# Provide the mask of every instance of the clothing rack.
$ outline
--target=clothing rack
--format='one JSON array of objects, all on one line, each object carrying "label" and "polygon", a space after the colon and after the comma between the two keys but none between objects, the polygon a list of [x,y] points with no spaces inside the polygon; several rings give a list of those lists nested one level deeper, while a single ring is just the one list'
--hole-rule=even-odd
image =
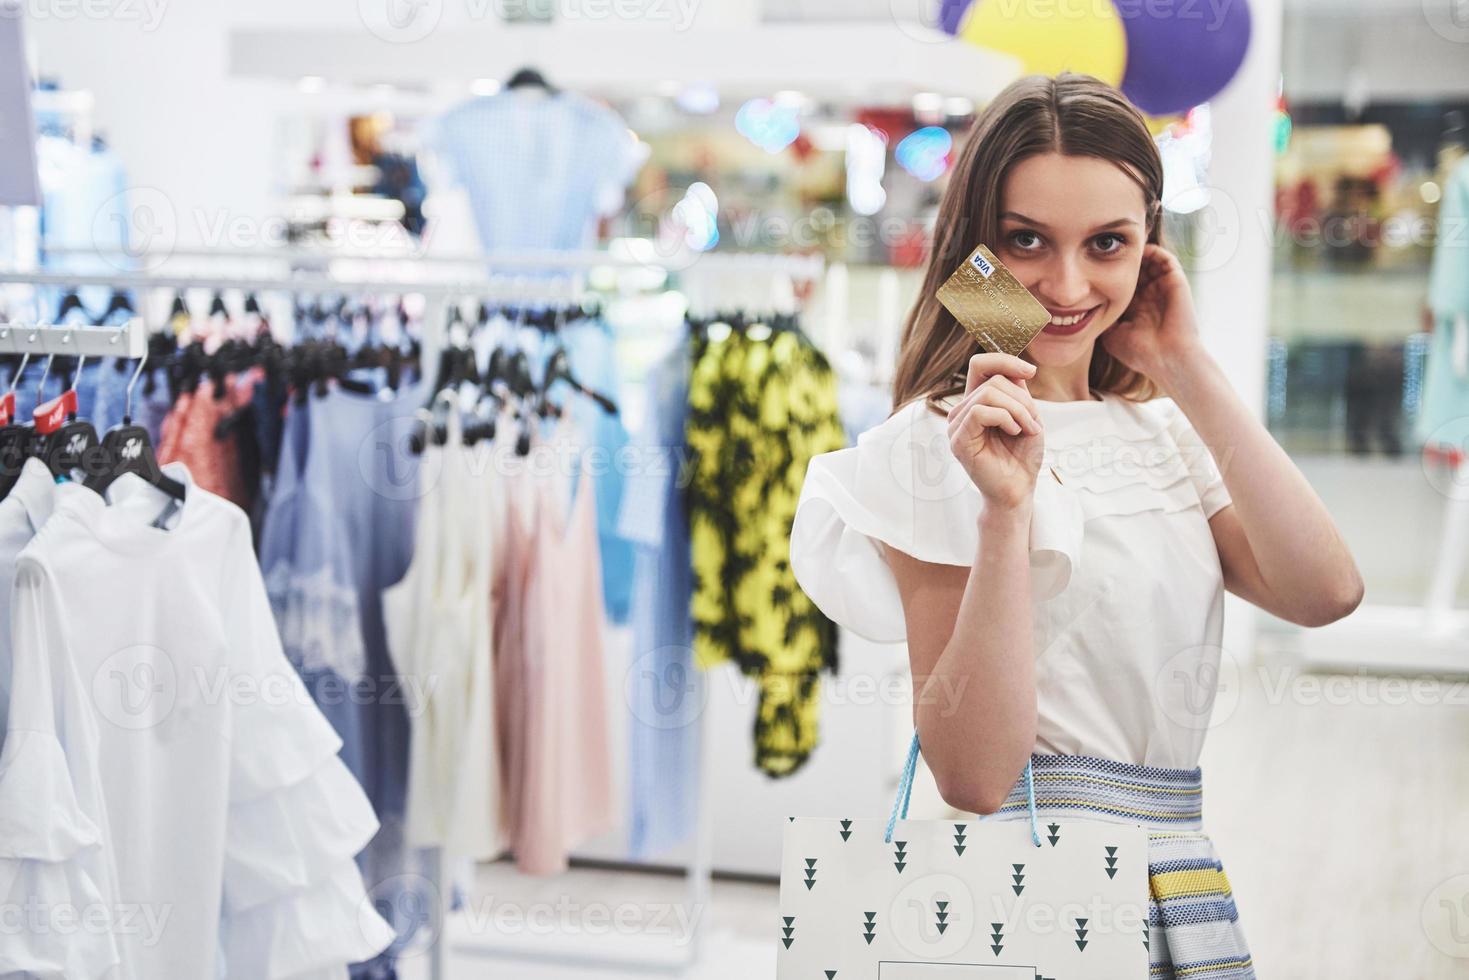
[{"label": "clothing rack", "polygon": [[[231,277],[194,275],[161,275],[149,272],[88,273],[0,271],[0,283],[71,288],[92,285],[122,289],[201,289],[218,291],[422,294],[432,301],[425,312],[422,339],[425,364],[431,364],[443,339],[446,323],[445,300],[458,296],[556,302],[580,299],[582,293],[567,281],[513,273],[554,269],[582,270],[605,266],[624,268],[657,267],[676,273],[696,266],[703,272],[740,273],[814,280],[825,274],[825,260],[821,255],[797,256],[756,253],[716,253],[659,257],[651,243],[643,242],[642,255],[589,251],[474,257],[471,261],[487,276],[400,280],[345,280],[321,276]],[[711,890],[713,866],[712,816],[708,806],[711,751],[704,711],[699,714],[700,762],[697,778],[692,859],[685,868],[685,893],[691,924],[682,956],[623,956],[604,951],[548,950],[542,946],[518,948],[495,944],[494,937],[482,936],[454,944],[453,952],[478,958],[495,958],[678,975],[700,960],[703,949],[703,924]],[[436,850],[430,862],[430,884],[437,899],[431,912],[430,977],[434,980],[446,980],[446,936],[449,895],[444,854]],[[106,328],[63,328],[87,344],[100,343]],[[282,257],[271,251],[256,255],[205,250],[193,256],[212,258]],[[147,331],[140,319],[127,324],[129,342],[145,345]],[[406,259],[408,265],[460,260]],[[302,259],[348,257],[306,252]]]},{"label": "clothing rack", "polygon": [[601,267],[628,268],[654,267],[674,272],[697,268],[723,272],[785,273],[800,279],[816,279],[826,271],[826,260],[821,254],[803,255],[754,252],[697,252],[685,250],[663,255],[651,241],[626,238],[613,249],[572,251],[532,250],[484,254],[463,253],[423,254],[411,250],[274,247],[254,249],[172,248],[162,252],[135,252],[118,248],[86,249],[63,247],[45,249],[47,256],[110,256],[123,261],[155,266],[174,258],[220,261],[254,261],[271,260],[306,264],[332,260],[355,261],[391,261],[424,267],[467,266],[496,272],[591,269]]},{"label": "clothing rack", "polygon": [[143,320],[135,318],[115,327],[77,326],[59,326],[8,322],[0,323],[0,354],[29,354],[33,356],[61,356],[142,358],[147,350],[147,330]]}]

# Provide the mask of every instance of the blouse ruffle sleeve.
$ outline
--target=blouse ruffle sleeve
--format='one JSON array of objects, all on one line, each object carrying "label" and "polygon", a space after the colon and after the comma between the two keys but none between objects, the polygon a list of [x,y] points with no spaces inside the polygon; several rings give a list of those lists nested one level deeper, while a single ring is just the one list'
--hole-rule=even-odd
[{"label": "blouse ruffle sleeve", "polygon": [[229,809],[227,818],[220,936],[226,977],[279,980],[368,960],[388,946],[395,935],[370,902],[354,858],[378,832],[379,824],[367,796],[338,755],[342,743],[284,654],[263,581],[251,557],[242,524],[242,539],[235,543],[228,594],[233,597],[226,629],[233,643],[232,666],[260,696],[243,700],[234,708]]},{"label": "blouse ruffle sleeve", "polygon": [[[907,638],[899,589],[880,548],[884,544],[927,562],[970,567],[977,552],[983,498],[949,448],[946,418],[929,410],[921,400],[906,405],[881,424],[861,434],[855,447],[817,455],[809,464],[792,527],[790,557],[796,581],[827,617],[855,633],[876,642],[901,642]],[[1029,542],[1032,597],[1037,600],[1051,599],[1065,588],[1080,560],[1084,515],[1076,494],[1043,469],[1037,481]]]},{"label": "blouse ruffle sleeve", "polygon": [[1171,398],[1158,398],[1147,404],[1154,406],[1166,422],[1168,434],[1179,451],[1179,458],[1188,475],[1202,505],[1205,517],[1209,518],[1232,502],[1217,461],[1177,404]]},{"label": "blouse ruffle sleeve", "polygon": [[105,833],[105,812],[95,754],[97,731],[69,650],[59,641],[60,600],[51,577],[41,565],[23,559],[19,562],[11,602],[12,657],[9,664],[11,705],[0,760],[0,906],[19,916],[0,942],[0,975],[54,980],[88,980],[109,975],[119,956],[111,930],[34,927],[28,916],[74,915],[91,917],[114,908],[113,878]]}]

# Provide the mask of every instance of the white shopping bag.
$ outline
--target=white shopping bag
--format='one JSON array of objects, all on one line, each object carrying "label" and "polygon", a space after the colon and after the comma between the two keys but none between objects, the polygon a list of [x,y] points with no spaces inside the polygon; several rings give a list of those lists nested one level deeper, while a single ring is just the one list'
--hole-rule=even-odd
[{"label": "white shopping bag", "polygon": [[1037,824],[1031,791],[1031,821],[966,821],[904,820],[919,746],[916,731],[891,819],[793,817],[784,829],[776,980],[1141,980],[1149,975],[1147,830],[1141,825],[1049,816]]}]

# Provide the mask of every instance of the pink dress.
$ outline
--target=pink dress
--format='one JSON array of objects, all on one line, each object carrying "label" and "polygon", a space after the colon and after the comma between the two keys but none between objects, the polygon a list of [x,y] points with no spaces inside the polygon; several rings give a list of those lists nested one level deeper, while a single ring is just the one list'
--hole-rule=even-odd
[{"label": "pink dress", "polygon": [[[563,479],[516,475],[525,482],[506,495],[506,554],[497,609],[496,681],[499,711],[507,834],[521,872],[542,875],[565,871],[571,850],[614,826],[609,714],[604,638],[605,623],[592,474],[587,470],[585,453],[575,454],[580,472],[573,500],[563,518]],[[530,458],[568,440],[571,424],[562,422],[550,443],[538,441]],[[551,454],[558,463],[571,455],[560,451]]]},{"label": "pink dress", "polygon": [[180,460],[188,467],[197,485],[226,499],[249,511],[254,496],[245,483],[239,460],[239,451],[234,434],[219,438],[215,435],[218,424],[249,403],[256,383],[263,378],[263,368],[252,369],[227,376],[224,398],[215,398],[213,381],[206,377],[195,392],[182,392],[163,421],[156,453],[161,464]]}]

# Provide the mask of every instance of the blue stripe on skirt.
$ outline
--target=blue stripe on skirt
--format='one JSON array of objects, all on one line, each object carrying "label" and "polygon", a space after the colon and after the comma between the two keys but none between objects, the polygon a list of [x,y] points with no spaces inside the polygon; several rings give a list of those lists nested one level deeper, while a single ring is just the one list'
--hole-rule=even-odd
[{"label": "blue stripe on skirt", "polygon": [[[1031,756],[1035,806],[1042,827],[1046,812],[1143,825],[1149,835],[1149,924],[1150,980],[1255,980],[1253,965],[1226,874],[1210,838],[1202,829],[1202,769],[1176,769],[1138,765],[1089,756],[1035,754]],[[1025,779],[1021,776],[1000,809],[980,820],[1029,820]]]}]

